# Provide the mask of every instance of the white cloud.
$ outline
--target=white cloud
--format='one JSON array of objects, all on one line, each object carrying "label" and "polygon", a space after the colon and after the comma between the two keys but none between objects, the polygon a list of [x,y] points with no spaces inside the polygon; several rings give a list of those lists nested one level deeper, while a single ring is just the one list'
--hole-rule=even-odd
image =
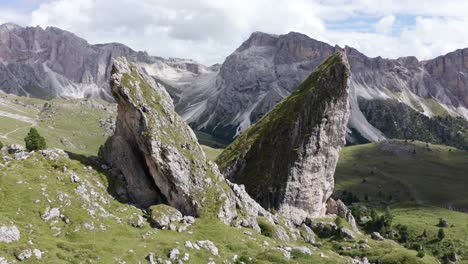
[{"label": "white cloud", "polygon": [[394,15],[387,15],[379,20],[374,26],[375,30],[380,33],[386,34],[390,33],[392,29],[396,19]]},{"label": "white cloud", "polygon": [[[24,25],[56,26],[71,31],[93,43],[114,42],[121,42],[137,50],[147,50],[150,54],[166,57],[177,57],[192,58],[205,63],[220,62],[236,48],[254,31],[261,31],[278,34],[282,34],[292,31],[302,32],[314,38],[334,44],[353,46],[369,56],[393,57],[414,55],[421,59],[427,59],[460,48],[468,47],[468,19],[465,14],[468,9],[468,1],[460,0],[446,0],[443,4],[435,0],[417,1],[395,0],[279,0],[274,2],[267,0],[240,0],[236,1],[214,0],[141,0],[137,1],[125,0],[54,0],[42,3],[33,11],[24,13],[0,8],[0,22],[12,21]],[[353,26],[345,30],[327,27],[327,23],[339,24],[357,20]],[[413,18],[414,24],[405,24],[398,20],[401,16]],[[368,23],[360,29],[361,23]],[[377,21],[374,25],[368,21]]]}]

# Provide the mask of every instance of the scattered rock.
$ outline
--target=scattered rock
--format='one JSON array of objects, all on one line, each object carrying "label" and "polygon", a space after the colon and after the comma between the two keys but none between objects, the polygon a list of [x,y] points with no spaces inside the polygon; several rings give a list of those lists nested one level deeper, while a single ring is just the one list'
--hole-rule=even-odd
[{"label": "scattered rock", "polygon": [[178,257],[180,253],[180,252],[177,248],[173,248],[170,252],[169,255],[169,259],[176,260]]},{"label": "scattered rock", "polygon": [[200,241],[196,241],[196,243],[200,248],[204,248],[210,251],[212,255],[217,256],[219,255],[218,249],[212,241],[208,240],[204,240]]},{"label": "scattered rock", "polygon": [[9,264],[9,263],[6,258],[2,257],[0,257],[0,264]]},{"label": "scattered rock", "polygon": [[373,232],[371,235],[371,237],[372,239],[381,241],[384,240],[384,239],[379,232]]},{"label": "scattered rock", "polygon": [[55,149],[40,150],[39,152],[46,158],[53,161],[57,161],[63,158],[69,158],[68,154],[63,150],[54,148]]},{"label": "scattered rock", "polygon": [[172,222],[179,222],[183,220],[183,216],[181,212],[174,208],[167,205],[161,204],[157,205],[155,205],[150,207],[150,213],[151,223],[157,227],[162,229],[163,228],[165,229],[169,228]]},{"label": "scattered rock", "polygon": [[0,242],[9,243],[18,241],[20,238],[20,232],[16,226],[1,226],[0,229]]},{"label": "scattered rock", "polygon": [[31,249],[25,249],[20,251],[16,253],[15,254],[16,258],[20,261],[23,261],[28,259],[32,257],[32,253]]},{"label": "scattered rock", "polygon": [[9,154],[14,154],[18,153],[26,151],[24,150],[26,149],[22,146],[18,144],[13,144],[8,146],[7,150]]},{"label": "scattered rock", "polygon": [[74,183],[79,183],[81,181],[77,174],[76,173],[72,171],[70,177],[71,181]]},{"label": "scattered rock", "polygon": [[182,258],[183,261],[189,261],[190,257],[190,254],[188,253],[184,253],[184,256]]},{"label": "scattered rock", "polygon": [[301,253],[302,254],[308,255],[311,256],[312,254],[311,250],[307,247],[303,246],[301,247],[294,247],[293,250],[295,250]]},{"label": "scattered rock", "polygon": [[47,222],[52,219],[55,218],[59,218],[60,216],[60,212],[59,208],[53,208],[47,207],[46,210],[42,216],[41,216],[44,221]]},{"label": "scattered rock", "polygon": [[354,239],[356,237],[353,231],[350,230],[346,228],[339,228],[339,232],[341,237],[344,238]]},{"label": "scattered rock", "polygon": [[312,244],[316,242],[316,236],[312,229],[304,223],[301,226],[301,235],[303,239],[306,243],[310,243]]},{"label": "scattered rock", "polygon": [[131,226],[135,227],[140,228],[144,226],[145,220],[141,215],[136,215],[136,214],[131,217],[130,217],[129,221]]},{"label": "scattered rock", "polygon": [[193,249],[194,248],[192,243],[189,241],[185,241],[185,247],[190,248],[188,249]]},{"label": "scattered rock", "polygon": [[155,254],[153,253],[149,253],[146,258],[150,263],[151,264],[157,264],[156,257],[155,259]]},{"label": "scattered rock", "polygon": [[352,214],[351,210],[340,200],[335,201],[332,197],[327,200],[327,214],[333,214],[343,218],[347,220],[347,221],[351,226],[354,232],[359,232],[354,216]]},{"label": "scattered rock", "polygon": [[41,260],[42,258],[43,251],[42,253],[42,251],[38,249],[34,249],[33,251],[34,257],[35,255],[36,259]]}]

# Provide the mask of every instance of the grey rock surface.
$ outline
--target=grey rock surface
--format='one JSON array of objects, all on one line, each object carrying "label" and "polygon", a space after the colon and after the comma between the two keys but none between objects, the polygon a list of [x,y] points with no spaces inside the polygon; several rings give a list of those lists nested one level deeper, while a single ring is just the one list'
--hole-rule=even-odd
[{"label": "grey rock surface", "polygon": [[[228,56],[217,72],[204,75],[204,82],[195,82],[187,92],[182,101],[177,107],[182,116],[195,128],[225,139],[231,139],[239,134],[267,113],[281,100],[287,96],[325,59],[340,48],[310,38],[305,35],[293,32],[283,35],[272,35],[255,31],[235,52]],[[438,115],[437,109],[443,108],[450,114],[468,119],[468,49],[463,49],[426,61],[419,61],[414,57],[407,57],[396,59],[370,58],[350,47],[345,47],[352,74],[350,84],[350,95],[351,113],[347,140],[351,143],[364,139],[374,141],[385,139],[385,135],[368,122],[365,116],[361,113],[359,100],[372,100],[379,99],[399,101],[428,116]]]},{"label": "grey rock surface", "polygon": [[20,233],[19,229],[15,226],[8,226],[2,225],[0,228],[0,242],[6,243],[10,243],[18,241],[20,238]]},{"label": "grey rock surface", "polygon": [[[111,82],[111,86],[114,98],[118,104],[118,114],[115,134],[110,138],[101,151],[102,156],[112,168],[112,173],[117,176],[122,175],[131,201],[138,206],[146,208],[156,204],[166,204],[180,211],[182,215],[197,216],[215,210],[218,218],[228,225],[240,217],[237,211],[241,211],[248,226],[259,230],[256,217],[265,216],[271,223],[275,225],[275,218],[252,199],[241,186],[227,182],[213,162],[208,161],[193,132],[174,110],[171,98],[162,85],[146,74],[144,70],[136,64],[130,63],[124,58],[115,59]],[[187,218],[187,223],[193,220]]]},{"label": "grey rock surface", "polygon": [[248,193],[265,208],[274,208],[298,225],[308,216],[316,217],[326,214],[326,202],[332,193],[334,182],[333,176],[339,154],[340,148],[344,145],[347,121],[349,114],[348,94],[349,88],[349,66],[344,52],[338,52],[329,58],[300,85],[296,90],[256,124],[242,134],[219,155],[217,162],[226,177],[234,182],[245,185]]},{"label": "grey rock surface", "polygon": [[[9,23],[0,26],[0,86],[0,90],[19,95],[27,95],[40,98],[48,99],[56,97],[70,97],[74,98],[97,97],[112,100],[108,81],[111,75],[112,59],[123,56],[143,66],[147,71],[156,76],[164,75],[170,77],[163,80],[171,86],[183,87],[187,80],[191,80],[205,70],[206,67],[191,60],[175,59],[166,59],[159,57],[150,56],[145,52],[137,52],[122,44],[114,43],[91,45],[85,40],[69,32],[53,27],[48,27],[44,29],[40,27],[23,27]],[[178,93],[174,89],[174,94]]]}]

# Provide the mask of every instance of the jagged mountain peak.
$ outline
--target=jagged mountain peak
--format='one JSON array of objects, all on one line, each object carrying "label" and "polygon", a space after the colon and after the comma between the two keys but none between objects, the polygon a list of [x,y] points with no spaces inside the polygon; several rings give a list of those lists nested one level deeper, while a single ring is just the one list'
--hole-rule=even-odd
[{"label": "jagged mountain peak", "polygon": [[339,51],[327,59],[294,91],[254,125],[244,132],[218,156],[217,162],[226,176],[234,181],[245,185],[248,192],[262,205],[266,208],[273,208],[292,218],[303,219],[307,216],[320,216],[325,214],[325,203],[332,193],[333,185],[333,175],[338,157],[339,150],[344,143],[345,130],[349,114],[348,96],[350,71],[348,62],[344,51]]}]

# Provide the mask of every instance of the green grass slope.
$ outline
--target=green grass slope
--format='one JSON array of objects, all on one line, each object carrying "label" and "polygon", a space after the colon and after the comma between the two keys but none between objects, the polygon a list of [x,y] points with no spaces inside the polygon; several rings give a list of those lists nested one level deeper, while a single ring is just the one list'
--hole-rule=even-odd
[{"label": "green grass slope", "polygon": [[49,147],[55,147],[81,154],[92,155],[96,155],[101,144],[102,145],[110,134],[112,125],[115,120],[116,110],[115,105],[109,103],[98,99],[75,99],[71,100],[55,99],[48,101],[16,96],[12,95],[0,94],[0,140],[5,144],[10,144],[15,143],[24,144],[24,138],[31,127],[36,127],[41,135],[45,137]]},{"label": "green grass slope", "polygon": [[[131,225],[134,218],[139,215],[148,218],[146,213],[130,205],[118,202],[109,193],[113,185],[105,171],[96,166],[91,167],[92,163],[81,156],[72,155],[73,160],[65,157],[58,160],[52,160],[36,153],[24,161],[11,161],[0,169],[0,226],[16,226],[20,231],[21,237],[19,241],[10,243],[0,243],[0,256],[12,262],[19,251],[26,249],[40,249],[43,253],[43,258],[40,263],[146,263],[146,256],[150,253],[154,253],[156,257],[167,259],[171,249],[176,248],[183,254],[189,253],[190,259],[185,263],[206,263],[211,259],[217,263],[237,263],[231,260],[236,255],[246,263],[350,263],[350,256],[337,254],[339,246],[353,243],[339,240],[319,240],[323,244],[314,246],[299,241],[282,242],[256,233],[252,230],[226,226],[214,218],[200,218],[184,232],[178,232],[152,228],[146,220],[143,227],[138,228]],[[370,248],[359,255],[368,255],[371,260],[382,259],[384,263],[394,263],[405,256],[414,263],[436,263],[434,259],[428,256],[423,259],[417,258],[415,251],[405,249],[392,241],[369,241]],[[219,250],[219,256],[215,256],[206,250],[189,249],[184,246],[185,241],[195,242],[199,240],[211,240]],[[289,260],[275,247],[280,246],[307,246],[313,254],[309,256],[295,252]],[[42,218],[47,208],[59,208],[60,216],[46,221]],[[70,179],[74,173],[80,178],[76,183]],[[24,263],[38,263],[34,256]],[[365,239],[360,234],[358,239]],[[252,234],[244,232],[249,230]]]},{"label": "green grass slope", "polygon": [[[445,146],[428,144],[421,142],[405,142],[400,139],[342,148],[340,159],[335,174],[335,189],[334,196],[348,202],[382,210],[389,205],[394,216],[393,227],[397,229],[402,226],[407,226],[409,240],[403,244],[407,247],[415,249],[419,248],[443,261],[446,254],[452,252],[457,254],[459,263],[468,263],[468,213],[468,197],[467,193],[468,179],[468,152]],[[441,241],[436,238],[440,228],[437,226],[441,217],[449,223],[449,227],[444,227],[445,238]],[[460,211],[451,210],[443,208],[455,209]],[[425,232],[426,236],[421,235]]]},{"label": "green grass slope", "polygon": [[348,147],[342,149],[335,175],[336,183],[334,197],[343,198],[343,192],[351,192],[356,195],[359,200],[365,201],[366,195],[370,205],[386,205],[404,202],[412,202],[447,208],[453,208],[468,211],[468,197],[467,193],[468,179],[468,152],[449,147],[418,142],[407,142],[395,140]]}]

